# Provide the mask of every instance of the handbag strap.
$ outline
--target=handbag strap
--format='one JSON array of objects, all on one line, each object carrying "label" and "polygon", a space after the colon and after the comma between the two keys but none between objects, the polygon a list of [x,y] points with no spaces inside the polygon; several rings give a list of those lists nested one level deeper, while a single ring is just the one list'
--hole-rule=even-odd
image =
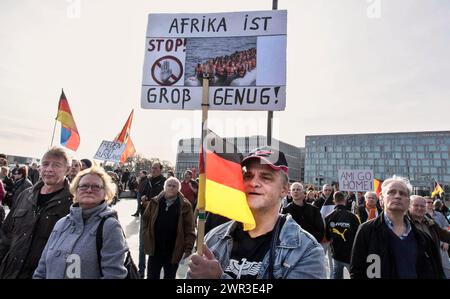
[{"label": "handbag strap", "polygon": [[103,243],[103,229],[104,223],[108,217],[103,217],[100,221],[100,222],[97,229],[96,235],[96,239],[97,257],[99,267],[100,275],[100,276],[104,276],[103,275],[101,264],[101,251]]},{"label": "handbag strap", "polygon": [[[110,217],[112,217],[112,215],[111,215],[101,218],[101,219],[97,229],[96,236],[96,240],[97,256],[100,274],[102,277],[103,275],[101,264],[101,251],[103,243],[103,229],[105,221]],[[124,237],[126,241],[126,236],[122,228],[121,229]],[[129,254],[131,258],[129,249],[128,248],[127,257]]]}]

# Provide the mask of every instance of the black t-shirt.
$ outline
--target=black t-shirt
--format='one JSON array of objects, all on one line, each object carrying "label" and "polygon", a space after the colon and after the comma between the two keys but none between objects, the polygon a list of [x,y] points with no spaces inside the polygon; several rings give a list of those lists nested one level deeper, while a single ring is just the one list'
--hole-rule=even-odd
[{"label": "black t-shirt", "polygon": [[247,232],[243,231],[243,227],[240,223],[233,233],[233,246],[229,263],[224,272],[234,278],[247,279],[256,279],[262,264],[262,261],[270,248],[273,233],[272,231],[252,239]]},{"label": "black t-shirt", "polygon": [[39,193],[37,201],[37,205],[39,208],[47,204],[47,202],[63,190],[64,188],[61,189],[51,193],[45,194],[43,194]]},{"label": "black t-shirt", "polygon": [[178,223],[180,215],[179,210],[180,210],[179,199],[177,198],[173,204],[167,207],[166,200],[163,196],[160,200],[158,214],[154,225],[154,229],[155,247],[154,256],[157,257],[168,260],[170,261],[175,247],[177,233]]}]

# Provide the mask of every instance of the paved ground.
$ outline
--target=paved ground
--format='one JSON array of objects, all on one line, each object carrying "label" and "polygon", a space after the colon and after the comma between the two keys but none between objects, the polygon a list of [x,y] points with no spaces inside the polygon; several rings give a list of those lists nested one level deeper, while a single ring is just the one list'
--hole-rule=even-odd
[{"label": "paved ground", "polygon": [[[119,219],[127,237],[127,241],[132,255],[133,260],[138,267],[139,255],[139,241],[138,237],[139,229],[139,218],[131,216],[136,210],[136,206],[137,204],[136,199],[130,198],[123,198],[113,207],[118,213]],[[177,278],[185,278],[187,265],[180,265],[177,274]]]}]

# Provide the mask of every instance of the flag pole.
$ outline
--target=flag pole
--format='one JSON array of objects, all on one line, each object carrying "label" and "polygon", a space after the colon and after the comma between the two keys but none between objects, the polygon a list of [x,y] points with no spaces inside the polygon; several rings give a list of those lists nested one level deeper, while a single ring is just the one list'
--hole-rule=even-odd
[{"label": "flag pole", "polygon": [[55,130],[57,122],[57,120],[55,117],[55,121],[53,131],[51,142],[50,148],[51,147],[53,146],[53,142],[54,138]]},{"label": "flag pole", "polygon": [[[273,111],[268,111],[267,118],[267,136],[266,134],[267,141],[267,145],[270,146],[272,145],[272,135],[273,117]],[[277,10],[278,8],[278,0],[272,0],[272,10]]]},{"label": "flag pole", "polygon": [[[209,74],[203,74],[202,101],[202,124],[201,147],[201,151],[203,162],[205,172],[206,174],[206,153],[205,142],[207,134],[207,124],[209,104]],[[197,235],[197,253],[202,256],[203,253],[204,236],[206,216],[205,209],[205,190],[202,192],[198,191],[199,197],[198,202],[202,204],[200,204],[198,210]],[[206,184],[206,175],[204,175],[199,177],[199,188],[205,188]]]}]

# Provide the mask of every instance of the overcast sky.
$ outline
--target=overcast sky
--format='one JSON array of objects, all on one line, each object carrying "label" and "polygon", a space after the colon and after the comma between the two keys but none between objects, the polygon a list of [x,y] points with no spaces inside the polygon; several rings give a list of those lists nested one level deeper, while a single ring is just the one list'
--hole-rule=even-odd
[{"label": "overcast sky", "polygon": [[[271,9],[271,0],[189,0],[152,1],[94,0],[1,0],[0,8],[0,152],[40,158],[50,144],[61,88],[65,91],[81,136],[81,143],[77,152],[70,152],[76,158],[92,158],[102,140],[111,140],[119,133],[131,110],[135,109],[131,136],[138,152],[148,157],[157,157],[175,163],[177,140],[181,138],[200,137],[201,112],[197,111],[144,110],[140,108],[140,98],[147,18],[148,13],[196,13],[264,10]],[[445,0],[299,0],[279,0],[278,8],[288,10],[287,65],[287,90],[286,111],[274,113],[274,137],[297,146],[304,146],[305,135],[450,130],[450,2]],[[222,136],[266,135],[266,112],[216,112],[210,112],[210,127]],[[59,126],[58,122],[54,144],[59,144]]]}]

